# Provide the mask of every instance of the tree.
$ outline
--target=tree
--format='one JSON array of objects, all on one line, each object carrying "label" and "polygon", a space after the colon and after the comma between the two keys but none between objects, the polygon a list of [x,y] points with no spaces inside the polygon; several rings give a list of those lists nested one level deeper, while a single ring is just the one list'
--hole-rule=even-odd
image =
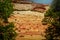
[{"label": "tree", "polygon": [[4,1],[0,1],[0,18],[4,19],[5,22],[8,22],[8,20],[7,20],[10,15],[11,13],[12,15],[13,10],[13,6],[11,2],[11,0],[2,0]]},{"label": "tree", "polygon": [[0,26],[0,40],[15,40],[16,32],[13,30],[14,26],[12,23],[9,23],[9,24],[5,26],[1,25]]},{"label": "tree", "polygon": [[[45,33],[46,33],[45,38],[46,36],[46,40],[60,40],[60,31],[59,33],[60,29],[60,0],[53,0],[52,4],[51,5],[49,10],[45,13],[45,17],[43,21],[44,22],[46,23],[47,21],[47,24],[50,24],[46,30]],[[45,20],[46,20],[46,21],[45,22]]]},{"label": "tree", "polygon": [[[14,29],[12,28],[14,28],[14,24],[13,23],[9,23],[8,20],[9,16],[12,14],[13,10],[13,6],[11,2],[11,0],[0,0],[0,40],[14,40],[16,36],[16,33]],[[4,25],[3,26],[3,24],[4,24]]]}]

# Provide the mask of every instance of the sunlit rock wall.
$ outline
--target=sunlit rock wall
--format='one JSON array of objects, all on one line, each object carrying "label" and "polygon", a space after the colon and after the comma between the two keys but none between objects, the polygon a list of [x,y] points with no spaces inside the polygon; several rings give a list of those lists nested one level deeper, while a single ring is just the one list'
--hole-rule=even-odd
[{"label": "sunlit rock wall", "polygon": [[34,6],[33,6],[30,4],[22,4],[14,3],[14,9],[17,10],[32,10]]},{"label": "sunlit rock wall", "polygon": [[14,11],[14,15],[13,13],[9,19],[9,22],[13,22],[14,23],[16,32],[22,34],[34,35],[38,35],[43,34],[44,31],[46,27],[46,25],[42,25],[42,22],[41,22],[44,17],[44,14],[39,12],[27,11]]},{"label": "sunlit rock wall", "polygon": [[27,11],[28,10],[33,11],[37,11],[42,13],[46,11],[49,6],[48,5],[40,4],[34,4],[36,3],[28,4],[24,4],[16,3],[12,3],[14,4],[14,8],[15,10],[24,11],[24,10]]},{"label": "sunlit rock wall", "polygon": [[[14,4],[14,9],[18,9],[19,10],[15,10],[13,13],[8,19],[9,22],[13,22],[15,27],[14,30],[17,32],[18,36],[17,35],[16,40],[21,40],[20,36],[21,37],[25,37],[24,36],[27,38],[29,37],[28,36],[26,37],[25,35],[29,35],[30,38],[30,35],[32,39],[33,35],[32,37],[33,34],[35,39],[35,35],[37,39],[39,37],[40,38],[42,39],[44,37],[41,38],[40,35],[43,36],[44,36],[44,32],[47,27],[47,25],[42,25],[42,24],[41,20],[42,21],[44,17],[44,13],[46,12],[42,13],[37,11],[32,11],[30,10],[34,8],[35,7],[37,6],[35,5],[34,7],[34,3],[33,5],[29,4]],[[48,11],[48,7],[46,7],[47,9]],[[25,40],[23,38],[21,39]],[[37,8],[37,10],[38,10],[38,9]],[[24,10],[25,10],[25,11],[24,12]],[[21,36],[21,35],[22,35],[23,36]],[[38,35],[38,36],[37,37],[37,35]],[[28,40],[29,40],[30,39],[28,39]],[[39,38],[39,40],[40,40],[40,39]]]}]

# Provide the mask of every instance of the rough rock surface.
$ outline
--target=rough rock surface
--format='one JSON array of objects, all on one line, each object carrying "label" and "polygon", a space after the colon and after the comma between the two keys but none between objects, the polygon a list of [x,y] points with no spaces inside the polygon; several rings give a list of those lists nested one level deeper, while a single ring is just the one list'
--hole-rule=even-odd
[{"label": "rough rock surface", "polygon": [[[32,38],[31,34],[32,35],[34,35],[39,37],[39,35],[43,35],[45,30],[47,27],[46,25],[42,25],[42,22],[41,22],[44,17],[44,13],[37,12],[31,11],[16,11],[12,12],[15,13],[11,15],[9,19],[9,22],[14,22],[15,28],[14,28],[18,34],[19,36],[18,35],[17,39],[21,40],[19,39],[20,37],[20,36],[23,37],[25,35],[30,35],[29,37],[31,36]],[[21,36],[22,34],[23,36]],[[27,36],[27,37],[28,37],[29,36]],[[34,36],[33,37],[34,38]]]},{"label": "rough rock surface", "polygon": [[[33,9],[37,4],[34,6],[34,3],[33,5],[29,4],[14,4],[14,8],[17,9],[19,9],[19,11],[15,11],[12,13],[15,13],[11,15],[8,19],[9,22],[13,22],[15,27],[14,29],[17,33],[18,34],[16,38],[16,40],[40,40],[44,39],[44,32],[47,27],[47,25],[42,25],[42,22],[41,22],[44,17],[44,13],[46,12],[40,13],[42,12],[35,11],[31,11],[31,9]],[[48,6],[44,8],[46,8],[45,12],[47,9],[48,10],[49,7]],[[38,7],[40,7],[39,4]],[[38,9],[37,8],[37,10],[38,10]],[[27,11],[24,11],[25,10]],[[43,10],[42,9],[42,11],[43,11]]]}]

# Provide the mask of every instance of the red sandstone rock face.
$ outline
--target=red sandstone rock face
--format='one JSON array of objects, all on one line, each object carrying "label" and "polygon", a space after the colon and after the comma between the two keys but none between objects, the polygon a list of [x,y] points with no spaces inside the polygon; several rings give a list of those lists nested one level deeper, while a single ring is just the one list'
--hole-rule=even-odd
[{"label": "red sandstone rock face", "polygon": [[[27,12],[23,12],[17,13],[19,12],[16,13],[15,11],[15,15],[14,13],[9,19],[9,22],[14,22],[15,28],[14,28],[18,34],[22,34],[23,36],[23,34],[28,35],[40,35],[44,34],[44,32],[47,27],[46,25],[42,25],[42,22],[41,22],[44,17],[45,16],[38,12],[35,12],[29,11],[31,12],[25,11]],[[36,13],[37,15],[34,14]],[[24,13],[26,14],[23,14]],[[29,13],[30,13],[30,14],[29,15]]]},{"label": "red sandstone rock face", "polygon": [[45,8],[49,6],[47,6],[42,4],[31,3],[33,4],[25,4],[27,3],[23,4],[14,3],[14,9],[17,10],[26,10],[24,11],[28,10],[37,11],[43,13],[48,9]]},{"label": "red sandstone rock face", "polygon": [[46,8],[40,7],[36,7],[31,10],[36,11],[37,11],[42,13],[46,11]]}]

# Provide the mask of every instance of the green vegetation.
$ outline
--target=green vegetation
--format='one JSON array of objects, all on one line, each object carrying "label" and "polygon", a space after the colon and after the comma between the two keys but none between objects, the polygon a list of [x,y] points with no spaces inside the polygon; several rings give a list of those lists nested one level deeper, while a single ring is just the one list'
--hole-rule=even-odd
[{"label": "green vegetation", "polygon": [[9,24],[5,26],[1,25],[0,26],[0,40],[14,40],[16,35],[16,33],[13,29],[14,27],[12,23],[9,23]]},{"label": "green vegetation", "polygon": [[0,18],[4,19],[5,22],[8,22],[8,20],[7,20],[10,15],[11,13],[12,15],[13,10],[13,6],[11,2],[11,0],[4,0],[2,1],[0,0]]},{"label": "green vegetation", "polygon": [[0,0],[0,40],[14,40],[16,36],[16,33],[14,29],[12,28],[14,28],[14,24],[13,23],[9,23],[8,20],[9,16],[12,14],[13,10],[13,6],[11,2],[11,0]]},{"label": "green vegetation", "polygon": [[43,23],[48,24],[50,24],[46,30],[45,33],[47,34],[45,36],[46,40],[60,40],[60,31],[59,33],[60,29],[60,0],[53,0],[53,1],[49,10],[46,12],[45,17],[43,20]]}]

